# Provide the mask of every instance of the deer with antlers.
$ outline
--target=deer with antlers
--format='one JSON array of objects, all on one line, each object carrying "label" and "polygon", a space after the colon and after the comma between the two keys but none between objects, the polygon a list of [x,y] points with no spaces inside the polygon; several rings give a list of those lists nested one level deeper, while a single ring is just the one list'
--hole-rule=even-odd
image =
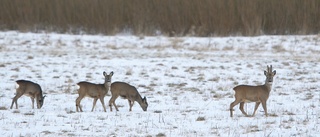
[{"label": "deer with antlers", "polygon": [[266,103],[269,97],[273,81],[273,78],[276,74],[276,70],[272,71],[272,64],[269,68],[269,66],[267,66],[267,71],[264,71],[264,75],[266,76],[265,84],[263,85],[254,86],[248,85],[239,85],[233,88],[233,89],[235,92],[235,101],[230,104],[230,117],[233,117],[233,107],[240,103],[239,109],[240,109],[242,113],[246,116],[248,116],[248,115],[244,110],[244,104],[247,102],[253,102],[257,103],[255,105],[254,111],[252,116],[254,116],[258,107],[259,107],[260,103],[261,103],[265,113],[266,118],[268,116]]}]

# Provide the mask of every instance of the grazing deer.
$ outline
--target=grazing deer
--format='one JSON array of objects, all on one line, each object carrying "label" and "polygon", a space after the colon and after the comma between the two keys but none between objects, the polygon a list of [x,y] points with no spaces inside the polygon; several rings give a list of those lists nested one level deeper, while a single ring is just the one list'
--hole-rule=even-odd
[{"label": "grazing deer", "polygon": [[115,103],[115,100],[120,96],[125,99],[128,99],[129,105],[130,106],[129,111],[132,111],[132,107],[134,103],[134,101],[137,101],[140,105],[143,110],[143,111],[147,111],[148,104],[145,96],[143,99],[135,87],[123,82],[115,82],[111,84],[111,92],[112,96],[110,100],[109,101],[110,111],[112,111],[112,103],[117,111],[118,111],[118,108]]},{"label": "grazing deer", "polygon": [[96,84],[84,81],[77,83],[80,87],[78,91],[79,96],[76,100],[76,111],[79,112],[79,108],[81,112],[83,112],[80,103],[82,99],[86,96],[90,97],[94,99],[93,104],[92,110],[90,111],[93,111],[95,106],[98,99],[100,99],[101,102],[105,112],[106,112],[106,106],[105,108],[104,98],[108,92],[109,91],[109,87],[111,83],[111,79],[113,75],[113,73],[112,71],[109,75],[105,72],[103,72],[103,74],[105,78],[105,82],[102,84]]},{"label": "grazing deer", "polygon": [[248,116],[246,112],[244,111],[243,106],[244,108],[244,103],[249,102],[256,102],[253,114],[252,116],[254,116],[258,107],[260,107],[259,106],[261,102],[265,113],[266,118],[268,116],[266,103],[269,97],[270,92],[271,90],[273,79],[274,75],[275,77],[276,72],[275,69],[272,73],[272,64],[269,68],[269,66],[267,66],[267,71],[264,71],[264,75],[266,76],[265,84],[263,85],[256,86],[244,85],[240,85],[233,88],[233,89],[235,92],[235,101],[230,104],[230,115],[232,118],[233,114],[233,107],[238,104],[240,103],[239,109],[240,109],[242,113],[246,116]]},{"label": "grazing deer", "polygon": [[12,109],[15,102],[16,106],[16,109],[18,109],[18,107],[17,100],[23,95],[29,96],[31,98],[32,104],[32,109],[34,109],[34,100],[36,97],[37,108],[40,109],[43,105],[45,96],[42,95],[42,90],[39,84],[30,81],[24,80],[17,80],[16,82],[18,85],[19,86],[16,90],[16,94],[12,101],[12,103],[10,109]]}]

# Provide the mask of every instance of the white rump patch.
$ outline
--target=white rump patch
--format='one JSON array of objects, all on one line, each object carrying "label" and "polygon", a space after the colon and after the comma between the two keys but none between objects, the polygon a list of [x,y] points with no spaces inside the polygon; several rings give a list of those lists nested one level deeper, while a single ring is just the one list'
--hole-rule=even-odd
[{"label": "white rump patch", "polygon": [[19,88],[19,84],[15,83],[15,87],[16,89]]},{"label": "white rump patch", "polygon": [[77,83],[76,85],[76,89],[79,89],[80,87]]}]

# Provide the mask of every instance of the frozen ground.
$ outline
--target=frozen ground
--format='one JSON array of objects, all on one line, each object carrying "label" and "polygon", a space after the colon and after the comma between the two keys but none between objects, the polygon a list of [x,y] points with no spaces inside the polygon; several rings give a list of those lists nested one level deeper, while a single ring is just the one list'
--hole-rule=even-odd
[{"label": "frozen ground", "polygon": [[[270,136],[274,137],[303,136],[315,137],[320,135],[320,83],[320,39],[320,35],[302,36],[270,36],[248,37],[214,37],[208,38],[186,37],[179,37],[109,36],[20,33],[18,32],[0,32],[0,75],[1,79],[0,94],[0,135],[16,137],[53,136],[161,136],[173,137],[180,136],[186,137],[203,136]],[[128,101],[119,98],[116,102],[119,106],[119,112],[110,112],[109,107],[107,112],[103,112],[101,103],[97,102],[96,109],[91,112],[93,98],[84,98],[81,103],[85,112],[79,113],[75,112],[75,100],[78,96],[76,83],[84,80],[97,83],[103,83],[103,71],[115,73],[111,81],[123,81],[136,86],[141,95],[147,97],[149,107],[147,112],[143,112],[137,102],[134,106],[133,111],[129,112]],[[234,92],[232,88],[239,84],[247,84],[254,85],[263,84],[265,79],[263,73],[267,65],[272,65],[277,72],[267,105],[270,116],[265,118],[261,105],[255,117],[244,117],[236,105],[233,118],[229,117],[229,104],[234,101]],[[19,109],[10,109],[11,101],[15,94],[15,81],[19,79],[26,79],[39,83],[47,96],[42,109],[31,109],[31,98],[24,96],[18,100]],[[249,114],[253,112],[254,103],[245,104],[245,109]],[[105,97],[105,102],[109,101],[110,95]]]}]

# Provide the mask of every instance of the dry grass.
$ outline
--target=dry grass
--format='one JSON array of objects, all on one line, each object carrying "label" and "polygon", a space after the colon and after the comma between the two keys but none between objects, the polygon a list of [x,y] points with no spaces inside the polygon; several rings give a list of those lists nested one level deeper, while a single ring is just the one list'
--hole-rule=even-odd
[{"label": "dry grass", "polygon": [[12,113],[20,113],[20,111],[19,110],[16,110],[12,111]]},{"label": "dry grass", "polygon": [[57,0],[53,1],[47,0],[3,0],[0,6],[0,30],[7,30],[32,31],[36,32],[45,31],[51,32],[80,34],[84,33],[93,34],[106,34],[111,35],[121,33],[132,33],[139,36],[150,35],[187,36],[236,35],[284,34],[315,34],[319,33],[320,27],[320,1],[316,0],[300,1],[302,0],[253,0],[238,1],[230,0],[203,0],[199,1],[191,0],[142,0],[138,1],[112,0]]},{"label": "dry grass", "polygon": [[206,120],[205,117],[200,116],[200,117],[197,118],[196,121],[205,121]]},{"label": "dry grass", "polygon": [[159,133],[155,136],[158,137],[165,137],[167,136],[163,133]]},{"label": "dry grass", "polygon": [[6,110],[8,109],[4,106],[2,106],[1,105],[0,110]]},{"label": "dry grass", "polygon": [[155,110],[154,113],[162,113],[162,111],[160,110]]},{"label": "dry grass", "polygon": [[34,112],[26,112],[28,113],[24,113],[24,115],[33,116],[34,114]]}]

